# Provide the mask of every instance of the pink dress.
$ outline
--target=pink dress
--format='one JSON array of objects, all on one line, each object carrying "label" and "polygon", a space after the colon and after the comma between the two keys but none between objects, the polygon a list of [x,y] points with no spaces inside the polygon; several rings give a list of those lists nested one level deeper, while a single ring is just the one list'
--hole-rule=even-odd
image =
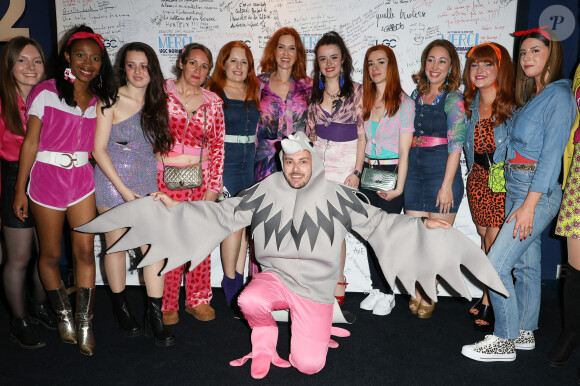
[{"label": "pink dress", "polygon": [[[55,79],[50,79],[39,84],[29,93],[27,113],[28,117],[35,116],[42,121],[42,126],[38,148],[38,152],[49,151],[66,153],[85,152],[91,152],[94,146],[94,134],[96,126],[96,111],[97,97],[93,97],[84,113],[79,106],[73,107],[69,106],[60,98],[55,85]],[[80,167],[66,169],[46,163],[35,161],[30,173],[30,181],[28,187],[28,194],[31,200],[42,206],[62,211],[84,199],[94,192],[93,171],[92,165],[88,163]]]}]

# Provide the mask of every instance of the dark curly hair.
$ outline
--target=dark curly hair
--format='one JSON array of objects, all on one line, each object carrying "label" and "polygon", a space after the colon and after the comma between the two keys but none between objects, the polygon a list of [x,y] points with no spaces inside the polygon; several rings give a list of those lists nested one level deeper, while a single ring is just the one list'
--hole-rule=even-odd
[{"label": "dark curly hair", "polygon": [[[85,25],[79,25],[68,31],[61,42],[61,49],[57,61],[56,74],[56,86],[60,99],[64,100],[66,104],[75,108],[77,104],[74,98],[74,84],[64,79],[63,74],[69,64],[65,56],[65,52],[70,56],[72,49],[79,41],[86,40],[92,40],[96,42],[95,38],[77,39],[68,44],[70,38],[74,33],[83,32],[94,33],[93,29]],[[111,106],[117,100],[117,86],[112,65],[108,54],[106,50],[102,50],[101,55],[101,65],[98,76],[93,79],[89,85],[90,90],[94,93],[103,104],[103,110]]]},{"label": "dark curly hair", "polygon": [[323,100],[323,90],[320,89],[318,80],[322,79],[324,83],[324,77],[321,73],[319,64],[317,59],[318,51],[321,46],[331,45],[335,45],[339,47],[343,60],[342,69],[344,80],[343,87],[340,88],[340,97],[348,98],[352,93],[354,89],[353,82],[351,78],[351,74],[353,69],[352,58],[344,41],[338,33],[333,31],[331,31],[324,34],[315,46],[315,51],[314,68],[312,73],[313,85],[311,93],[310,103],[320,104]]}]

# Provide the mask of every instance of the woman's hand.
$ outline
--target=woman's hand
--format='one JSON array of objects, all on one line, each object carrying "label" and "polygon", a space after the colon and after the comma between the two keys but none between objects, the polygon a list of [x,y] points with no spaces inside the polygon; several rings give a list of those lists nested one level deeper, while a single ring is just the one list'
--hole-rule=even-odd
[{"label": "woman's hand", "polygon": [[533,229],[533,223],[535,211],[528,208],[523,205],[515,211],[509,218],[506,223],[509,223],[515,219],[516,221],[513,232],[513,238],[516,238],[519,231],[519,237],[521,241],[532,235]]},{"label": "woman's hand", "polygon": [[20,221],[24,222],[28,217],[28,199],[25,193],[20,193],[16,192],[15,197],[13,203],[13,210],[15,215]]},{"label": "woman's hand", "polygon": [[154,201],[159,201],[160,199],[167,208],[171,208],[179,204],[181,202],[171,198],[170,196],[165,193],[161,192],[156,192],[149,194],[154,197]]},{"label": "woman's hand", "polygon": [[134,199],[144,197],[136,193],[132,190],[128,188],[125,189],[122,190],[124,191],[120,191],[120,193],[125,202],[128,202],[134,200]]},{"label": "woman's hand", "polygon": [[203,194],[202,200],[207,201],[216,201],[218,196],[218,193],[208,190]]},{"label": "woman's hand", "polygon": [[344,183],[346,185],[353,188],[358,188],[359,182],[360,182],[358,177],[352,173],[346,178],[346,179]]},{"label": "woman's hand", "polygon": [[447,215],[454,206],[453,193],[451,187],[446,187],[448,186],[443,185],[438,192],[436,202],[436,206],[439,206],[440,210],[439,214]]},{"label": "woman's hand", "polygon": [[395,198],[401,195],[402,193],[402,191],[394,190],[390,190],[388,191],[378,191],[377,194],[383,199],[387,201],[390,201]]},{"label": "woman's hand", "polygon": [[310,140],[310,141],[315,142],[317,138],[316,132],[313,128],[310,132],[310,134],[308,136]]},{"label": "woman's hand", "polygon": [[440,219],[425,219],[424,224],[428,229],[432,229],[439,228],[449,229],[452,225],[450,223],[444,220]]}]

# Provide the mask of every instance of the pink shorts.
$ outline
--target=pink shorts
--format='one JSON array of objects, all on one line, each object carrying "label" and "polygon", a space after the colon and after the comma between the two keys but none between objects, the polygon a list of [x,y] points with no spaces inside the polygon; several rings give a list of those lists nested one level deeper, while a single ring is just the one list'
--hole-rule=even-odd
[{"label": "pink shorts", "polygon": [[80,167],[74,167],[70,169],[66,169],[56,166],[36,161],[33,165],[30,174],[30,179],[27,192],[31,200],[39,205],[56,210],[64,211],[69,207],[78,203],[94,192],[93,166],[89,163]]}]

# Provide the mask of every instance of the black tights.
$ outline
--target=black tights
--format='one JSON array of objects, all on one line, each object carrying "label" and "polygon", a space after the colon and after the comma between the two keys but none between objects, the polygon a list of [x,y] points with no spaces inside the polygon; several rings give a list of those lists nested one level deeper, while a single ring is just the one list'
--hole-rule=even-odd
[{"label": "black tights", "polygon": [[[26,309],[26,290],[25,285],[27,273],[27,269],[32,255],[32,249],[35,239],[34,228],[12,228],[3,226],[4,238],[7,254],[3,270],[3,282],[6,296],[14,318],[22,318],[27,314]],[[37,261],[33,263],[32,280],[32,298],[35,303],[39,304],[46,301],[46,294],[43,286],[40,280]]]}]

